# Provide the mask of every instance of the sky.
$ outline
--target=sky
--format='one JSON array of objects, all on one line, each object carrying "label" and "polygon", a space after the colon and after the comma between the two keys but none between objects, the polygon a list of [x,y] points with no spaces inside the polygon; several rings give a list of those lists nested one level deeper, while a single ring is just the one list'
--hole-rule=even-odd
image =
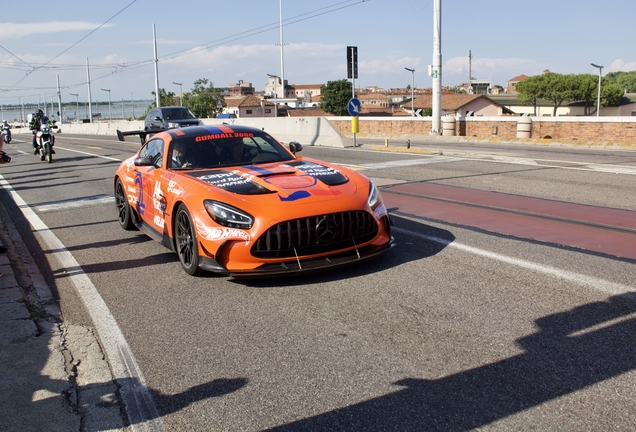
[{"label": "sky", "polygon": [[[57,100],[58,77],[63,102],[88,101],[89,75],[92,101],[140,99],[154,99],[155,77],[153,25],[156,31],[158,87],[176,93],[191,90],[195,80],[205,78],[219,88],[241,81],[251,83],[257,91],[265,88],[268,74],[281,76],[281,68],[288,84],[321,84],[346,78],[346,46],[358,46],[358,76],[355,87],[378,86],[388,89],[406,87],[414,80],[416,89],[432,87],[427,65],[432,64],[434,0],[107,0],[3,1],[0,28],[0,105]],[[513,76],[541,74],[544,70],[566,74],[599,73],[590,63],[604,65],[603,73],[636,70],[636,50],[633,43],[636,0],[441,0],[442,86],[466,83],[469,73],[468,52],[472,53],[472,77],[504,86]],[[281,9],[283,28],[283,62],[281,58],[280,35]]]}]

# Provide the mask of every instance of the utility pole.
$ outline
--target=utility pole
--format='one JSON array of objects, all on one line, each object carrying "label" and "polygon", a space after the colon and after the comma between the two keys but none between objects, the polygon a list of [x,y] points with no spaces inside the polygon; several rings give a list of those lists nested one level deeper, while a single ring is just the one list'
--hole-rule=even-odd
[{"label": "utility pole", "polygon": [[57,81],[57,87],[58,105],[59,119],[60,123],[63,123],[63,115],[61,98],[60,85],[59,79],[59,75],[60,74],[56,75]]},{"label": "utility pole", "polygon": [[88,94],[88,115],[90,123],[93,123],[92,110],[91,94],[90,79],[88,57],[86,59],[87,76]]},{"label": "utility pole", "polygon": [[279,20],[280,24],[279,26],[280,32],[280,44],[281,70],[282,92],[282,98],[285,99],[286,97],[284,70],[283,41],[283,35],[282,12],[282,0],[279,0],[279,4],[280,16]]},{"label": "utility pole", "polygon": [[441,95],[442,64],[441,45],[441,0],[434,0],[434,43],[433,64],[431,69],[432,83],[432,123],[431,134],[437,135],[441,134]]},{"label": "utility pole", "polygon": [[153,44],[154,48],[155,80],[156,105],[156,107],[160,107],[159,81],[158,76],[158,64],[157,47],[155,27],[155,24],[153,24]]}]

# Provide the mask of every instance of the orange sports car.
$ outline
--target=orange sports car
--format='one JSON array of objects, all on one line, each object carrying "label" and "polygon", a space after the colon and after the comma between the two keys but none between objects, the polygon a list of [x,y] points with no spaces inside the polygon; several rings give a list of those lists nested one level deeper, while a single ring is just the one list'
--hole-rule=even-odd
[{"label": "orange sports car", "polygon": [[[113,179],[119,223],[126,230],[138,229],[177,253],[183,269],[191,275],[207,271],[238,277],[252,277],[309,271],[348,264],[376,256],[393,246],[389,216],[377,187],[362,174],[326,162],[297,156],[302,147],[299,143],[289,143],[289,150],[267,133],[257,128],[226,124],[214,126],[195,126],[166,130],[150,136],[134,156],[122,162]],[[124,140],[126,135],[147,135],[145,131],[118,132],[119,139]]]}]

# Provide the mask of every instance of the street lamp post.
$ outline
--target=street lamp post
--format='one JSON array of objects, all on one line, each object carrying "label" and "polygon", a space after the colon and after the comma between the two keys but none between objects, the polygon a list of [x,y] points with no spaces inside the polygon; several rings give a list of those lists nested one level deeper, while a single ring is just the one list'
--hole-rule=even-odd
[{"label": "street lamp post", "polygon": [[275,111],[275,117],[279,116],[278,115],[277,102],[277,93],[276,89],[277,87],[276,85],[279,77],[276,75],[268,74],[266,75],[274,79],[274,95],[275,103],[274,101]]},{"label": "street lamp post", "polygon": [[410,68],[405,67],[405,70],[410,71],[412,74],[411,96],[412,113],[410,114],[413,116],[415,116],[414,105],[414,74],[415,70]]},{"label": "street lamp post", "polygon": [[183,106],[182,93],[182,83],[180,82],[173,82],[173,84],[178,85],[180,88],[179,95],[180,93],[180,106]]},{"label": "street lamp post", "polygon": [[69,94],[76,97],[76,115],[79,123],[79,102],[78,98],[79,94],[75,93],[71,93]]},{"label": "street lamp post", "polygon": [[599,69],[598,91],[597,100],[597,112],[596,114],[598,118],[600,111],[600,106],[601,86],[601,80],[602,70],[604,66],[591,63],[592,66]]},{"label": "street lamp post", "polygon": [[108,92],[109,111],[109,122],[112,121],[111,108],[111,98],[110,94],[111,90],[109,89],[103,89],[103,88],[100,90]]}]

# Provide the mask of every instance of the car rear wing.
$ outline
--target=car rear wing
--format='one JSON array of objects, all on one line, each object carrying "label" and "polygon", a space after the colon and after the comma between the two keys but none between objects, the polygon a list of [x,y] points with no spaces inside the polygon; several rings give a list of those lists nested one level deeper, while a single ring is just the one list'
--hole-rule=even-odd
[{"label": "car rear wing", "polygon": [[125,136],[139,135],[141,142],[141,144],[144,144],[146,140],[147,134],[148,136],[148,131],[142,130],[131,131],[127,131],[123,132],[118,129],[117,130],[117,136],[120,141],[125,141]]}]

